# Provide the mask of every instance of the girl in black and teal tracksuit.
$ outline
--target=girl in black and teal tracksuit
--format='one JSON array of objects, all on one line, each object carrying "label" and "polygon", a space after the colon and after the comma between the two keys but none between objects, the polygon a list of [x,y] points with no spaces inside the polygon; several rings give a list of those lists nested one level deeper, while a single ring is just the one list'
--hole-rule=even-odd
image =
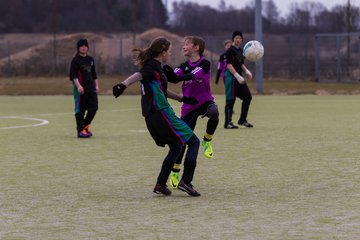
[{"label": "girl in black and teal tracksuit", "polygon": [[142,67],[139,72],[135,73],[120,84],[114,86],[114,95],[117,97],[122,94],[126,87],[135,82],[141,81],[141,99],[142,115],[144,116],[147,128],[152,137],[157,145],[162,147],[169,145],[169,151],[162,164],[153,192],[170,196],[171,192],[167,187],[166,183],[176,159],[182,150],[182,146],[186,144],[189,149],[185,158],[184,166],[184,170],[181,181],[181,187],[179,183],[179,189],[186,192],[192,196],[201,196],[193,187],[191,183],[194,175],[199,146],[199,140],[190,127],[176,115],[173,109],[168,102],[167,97],[172,98],[183,102],[188,101],[187,97],[180,96],[168,90],[168,82],[162,68],[162,63],[166,62],[171,54],[170,49],[170,42],[164,38],[157,38],[151,44],[149,48],[145,49],[135,49],[138,53],[136,60],[138,64]]},{"label": "girl in black and teal tracksuit", "polygon": [[87,54],[89,48],[88,43],[86,39],[80,39],[77,43],[77,52],[76,56],[72,59],[70,69],[70,79],[73,83],[73,89],[75,104],[75,114],[77,129],[77,136],[80,138],[87,138],[92,136],[92,132],[90,130],[90,125],[95,116],[98,109],[98,98],[97,94],[99,91],[99,87],[96,70],[95,69],[95,62],[93,58]]}]

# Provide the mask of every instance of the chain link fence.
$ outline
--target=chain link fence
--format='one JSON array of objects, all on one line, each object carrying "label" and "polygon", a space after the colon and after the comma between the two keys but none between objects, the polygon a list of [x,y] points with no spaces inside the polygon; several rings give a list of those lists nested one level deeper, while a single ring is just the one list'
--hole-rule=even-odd
[{"label": "chain link fence", "polygon": [[323,82],[352,82],[360,80],[360,33],[337,33],[332,34],[315,34],[315,76],[318,81]]},{"label": "chain link fence", "polygon": [[[51,34],[33,35],[26,35],[0,36],[0,74],[7,76],[38,75],[68,75],[70,62],[76,51],[76,41],[81,37],[88,38],[90,46],[90,54],[95,58],[98,74],[116,74],[125,75],[139,69],[133,64],[131,51],[134,45],[140,47],[146,47],[154,36],[149,39],[140,38],[141,34],[134,36],[130,34],[89,34],[85,35],[60,35],[55,39]],[[295,80],[316,80],[315,58],[316,54],[315,41],[315,36],[311,34],[263,34],[263,44],[265,49],[264,62],[264,78],[268,80],[274,79]],[[223,42],[231,37],[231,32],[223,35],[202,35],[206,43],[206,56],[212,63],[212,75],[216,74],[216,68],[219,57],[224,51]],[[321,50],[330,53],[320,55],[319,62],[326,72],[328,79],[336,79],[336,72],[330,61],[334,57],[330,54],[336,50],[332,44],[323,44]],[[176,36],[180,39],[178,42],[171,39],[173,43],[173,54],[177,57],[170,63],[176,65],[185,60],[181,54],[182,37]],[[353,57],[355,62],[342,62],[341,72],[348,72],[348,65],[358,65],[358,58]],[[255,38],[253,34],[244,34],[244,43]],[[254,72],[255,64],[247,62],[247,67]],[[359,46],[357,43],[351,46]]]}]

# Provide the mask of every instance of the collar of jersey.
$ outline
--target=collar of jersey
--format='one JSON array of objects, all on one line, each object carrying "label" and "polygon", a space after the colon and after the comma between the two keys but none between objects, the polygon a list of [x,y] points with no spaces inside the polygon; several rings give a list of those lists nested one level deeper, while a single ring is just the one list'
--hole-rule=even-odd
[{"label": "collar of jersey", "polygon": [[192,67],[194,67],[200,64],[200,62],[205,58],[202,56],[201,55],[200,59],[195,62],[188,61],[188,64]]}]

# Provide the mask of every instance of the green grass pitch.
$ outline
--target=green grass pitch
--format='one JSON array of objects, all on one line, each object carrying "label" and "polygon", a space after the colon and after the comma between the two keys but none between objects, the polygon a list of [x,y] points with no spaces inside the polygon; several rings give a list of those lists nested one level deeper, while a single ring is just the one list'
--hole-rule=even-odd
[{"label": "green grass pitch", "polygon": [[[219,95],[215,97],[220,111],[220,123],[213,140],[214,158],[209,160],[203,156],[201,147],[193,183],[202,196],[195,199],[177,190],[168,198],[153,194],[152,190],[163,159],[168,149],[157,147],[148,133],[141,113],[139,96],[122,96],[118,99],[108,96],[100,96],[100,109],[92,125],[94,137],[90,139],[76,139],[73,98],[69,96],[0,96],[0,239],[205,239],[357,239],[360,235],[360,112],[358,96],[254,96],[248,120],[256,126],[252,129],[227,130],[223,128],[224,96]],[[206,120],[200,118],[195,132],[199,138],[203,136]],[[236,101],[234,122],[240,112],[240,102]],[[180,104],[170,100],[176,112],[180,110]],[[40,120],[48,120],[48,124]]]}]

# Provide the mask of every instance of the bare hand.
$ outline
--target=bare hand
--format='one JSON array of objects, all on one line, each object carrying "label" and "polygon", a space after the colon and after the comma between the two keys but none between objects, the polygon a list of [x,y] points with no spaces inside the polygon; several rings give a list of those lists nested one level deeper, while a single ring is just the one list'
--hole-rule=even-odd
[{"label": "bare hand", "polygon": [[84,94],[84,88],[82,86],[78,86],[77,88],[80,95]]},{"label": "bare hand", "polygon": [[250,71],[249,70],[245,70],[245,74],[247,79],[249,80],[252,79],[252,75]]}]

